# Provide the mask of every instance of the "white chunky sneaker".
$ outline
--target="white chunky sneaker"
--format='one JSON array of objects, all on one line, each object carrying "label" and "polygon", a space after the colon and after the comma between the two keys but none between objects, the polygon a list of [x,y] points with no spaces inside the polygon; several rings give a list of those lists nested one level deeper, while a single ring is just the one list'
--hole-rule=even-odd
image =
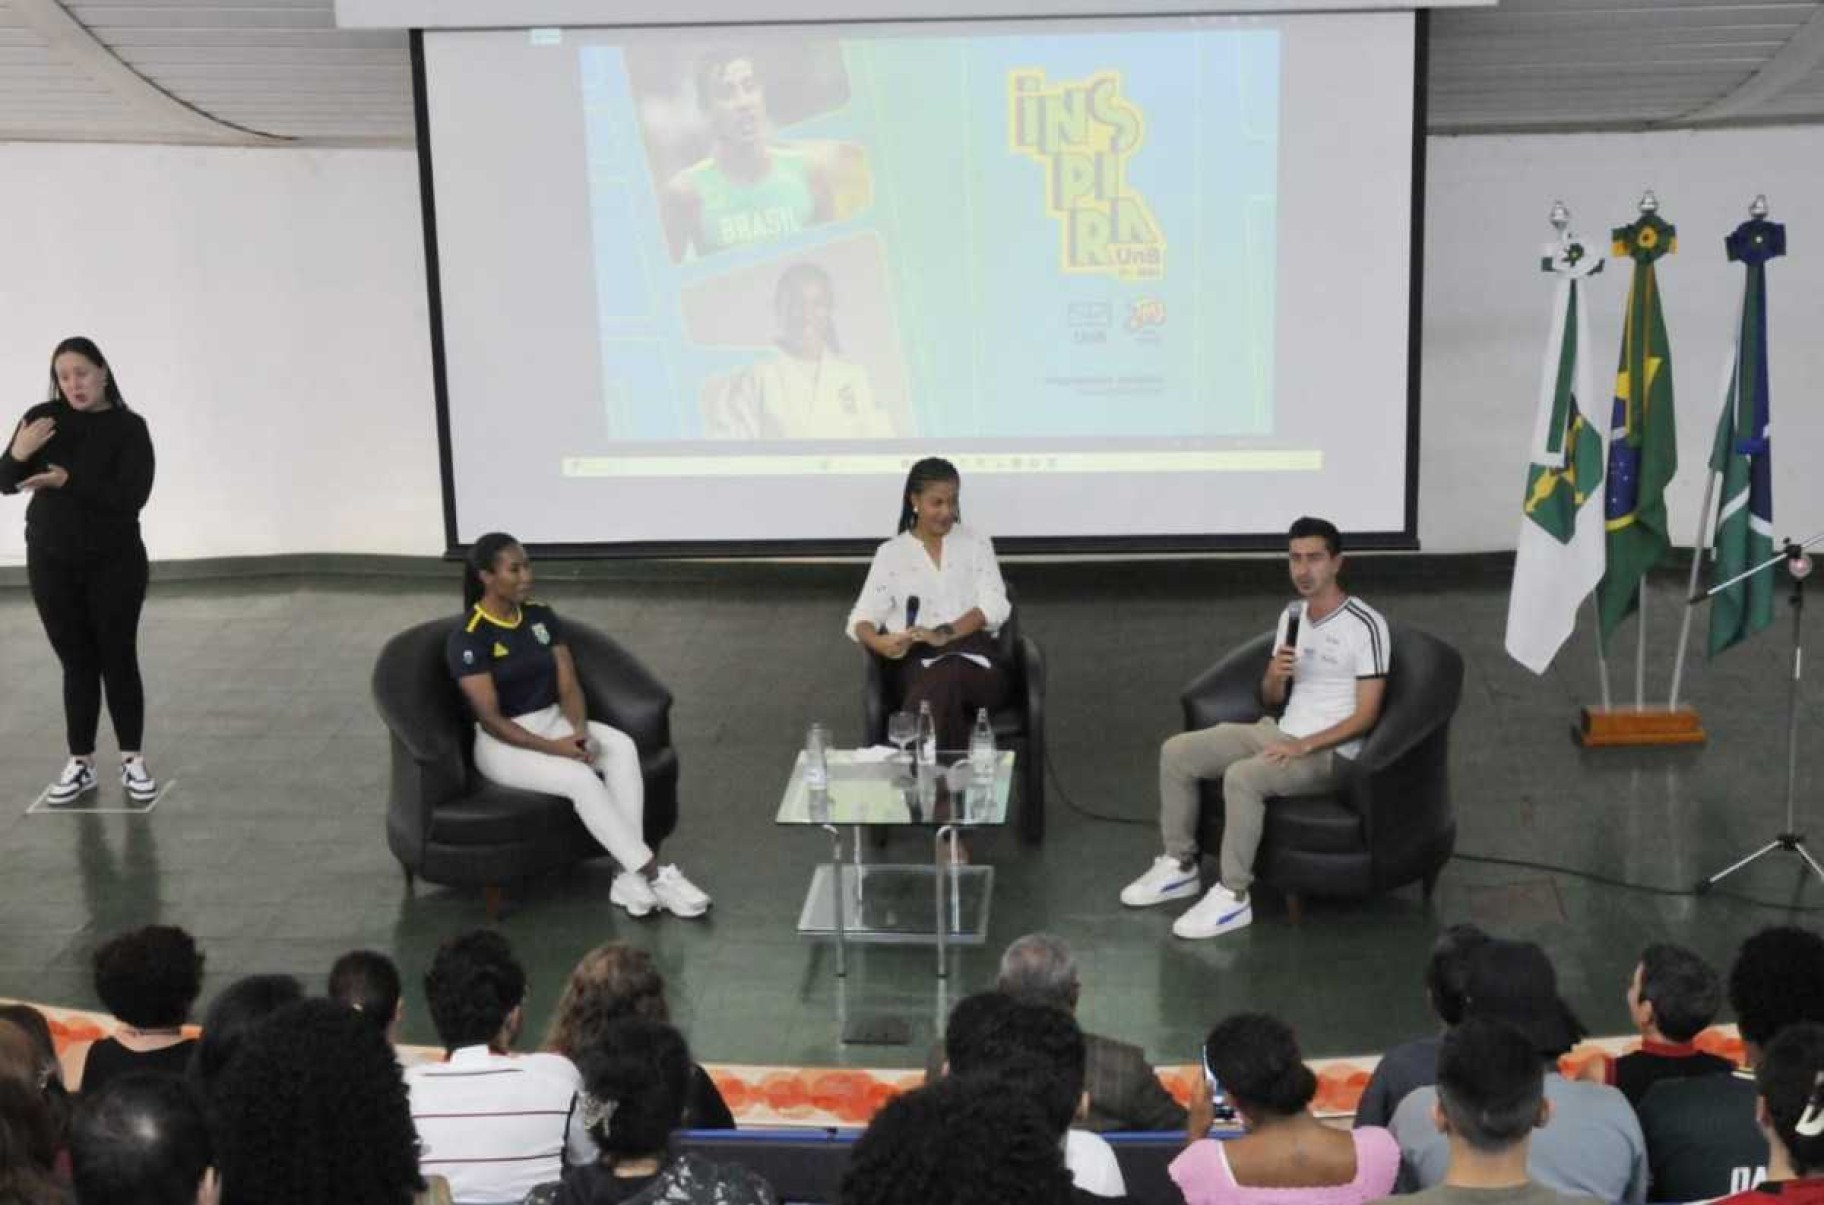
[{"label": "white chunky sneaker", "polygon": [[658,901],[659,905],[676,916],[688,918],[702,915],[711,905],[711,898],[689,881],[676,866],[667,864],[661,867],[651,884],[651,888]]},{"label": "white chunky sneaker", "polygon": [[71,758],[58,777],[47,790],[45,798],[50,805],[68,804],[80,796],[97,790],[98,781],[92,763],[79,758]]},{"label": "white chunky sneaker", "polygon": [[647,916],[660,906],[660,902],[648,880],[636,871],[623,871],[613,880],[610,896],[611,902],[625,909],[629,915],[636,918]]},{"label": "white chunky sneaker", "polygon": [[1210,938],[1246,927],[1252,920],[1251,901],[1246,898],[1239,898],[1218,881],[1198,903],[1174,921],[1172,928],[1175,935],[1181,938],[1198,939]]},{"label": "white chunky sneaker", "polygon": [[128,797],[135,803],[148,805],[155,801],[158,791],[158,783],[150,773],[143,757],[123,758],[121,769],[121,783]]},{"label": "white chunky sneaker", "polygon": [[1120,899],[1123,904],[1132,907],[1148,907],[1174,900],[1196,896],[1200,890],[1198,867],[1194,865],[1187,869],[1173,855],[1162,855],[1156,859],[1148,870],[1121,891]]}]

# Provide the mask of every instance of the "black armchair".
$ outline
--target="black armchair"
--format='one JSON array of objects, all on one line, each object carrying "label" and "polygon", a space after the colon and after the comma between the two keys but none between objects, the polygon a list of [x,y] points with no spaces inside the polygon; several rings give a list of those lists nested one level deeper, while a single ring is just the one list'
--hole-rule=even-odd
[{"label": "black armchair", "polygon": [[[1448,729],[1461,695],[1464,668],[1461,654],[1442,640],[1412,628],[1390,623],[1392,664],[1380,718],[1334,794],[1275,800],[1269,808],[1255,869],[1259,880],[1285,893],[1294,923],[1300,921],[1305,896],[1360,897],[1420,880],[1425,898],[1431,898],[1438,874],[1453,852],[1456,830],[1448,783]],[[1181,698],[1187,732],[1224,722],[1256,722],[1264,713],[1258,691],[1274,638],[1269,631],[1234,650],[1186,687]],[[1206,781],[1201,787],[1200,848],[1213,854],[1220,846],[1225,820],[1221,781]]]},{"label": "black armchair", "polygon": [[[1019,831],[1029,844],[1042,844],[1045,824],[1045,743],[1044,706],[1046,679],[1044,658],[1036,641],[1018,631],[1019,611],[1017,605],[996,636],[997,656],[1006,669],[1009,685],[1006,702],[990,716],[998,746],[1015,750],[1019,769]],[[864,647],[863,744],[885,744],[888,718],[900,701],[893,696],[883,660]]]},{"label": "black armchair", "polygon": [[[503,884],[522,881],[569,863],[605,855],[567,799],[493,784],[476,773],[473,762],[473,721],[444,661],[445,640],[461,619],[445,618],[418,625],[388,640],[376,662],[371,683],[375,704],[391,735],[391,773],[387,825],[388,844],[411,885],[414,875],[439,884],[483,887],[489,917],[498,915]],[[644,838],[654,848],[676,828],[679,765],[668,728],[672,695],[644,666],[609,637],[572,619],[563,625],[591,717],[628,733],[639,750],[645,787]]]}]

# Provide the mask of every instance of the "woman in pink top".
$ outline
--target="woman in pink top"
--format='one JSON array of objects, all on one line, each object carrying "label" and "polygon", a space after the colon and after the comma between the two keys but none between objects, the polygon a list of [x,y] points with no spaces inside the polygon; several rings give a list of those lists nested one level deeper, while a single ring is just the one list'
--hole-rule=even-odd
[{"label": "woman in pink top", "polygon": [[[1189,1205],[1361,1205],[1390,1194],[1400,1165],[1400,1149],[1391,1135],[1383,1128],[1337,1129],[1319,1122],[1308,1109],[1318,1086],[1314,1075],[1304,1064],[1291,1029],[1278,1019],[1259,1014],[1237,1014],[1219,1023],[1206,1040],[1202,1059],[1210,1091],[1195,1095],[1190,1112],[1189,1143],[1168,1169]],[[1225,1141],[1208,1137],[1213,1127],[1241,1126],[1242,1136]]]}]

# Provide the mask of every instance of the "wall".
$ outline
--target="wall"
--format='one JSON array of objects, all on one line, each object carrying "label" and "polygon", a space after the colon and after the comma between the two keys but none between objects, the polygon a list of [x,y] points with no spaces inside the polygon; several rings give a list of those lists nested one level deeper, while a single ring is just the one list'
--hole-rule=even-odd
[{"label": "wall", "polygon": [[[415,159],[410,151],[308,151],[0,144],[0,376],[16,410],[42,396],[48,350],[64,333],[91,333],[116,362],[130,400],[153,424],[161,479],[145,527],[159,559],[320,551],[435,555],[442,538]],[[1680,251],[1660,267],[1674,354],[1683,465],[1670,505],[1678,540],[1691,539],[1742,276],[1722,255],[1722,240],[1760,190],[1789,229],[1790,256],[1769,268],[1778,534],[1805,535],[1824,527],[1824,476],[1809,470],[1823,444],[1824,264],[1807,250],[1824,236],[1824,127],[1763,130],[1431,139],[1427,207],[1420,537],[1427,552],[1463,552],[1511,548],[1549,304],[1549,283],[1536,268],[1552,199],[1571,205],[1579,232],[1601,245],[1609,226],[1630,219],[1642,187],[1653,186],[1680,232]],[[1612,378],[1628,275],[1614,262],[1592,285],[1593,377],[1604,390]],[[23,559],[17,501],[0,504],[0,564]]]}]

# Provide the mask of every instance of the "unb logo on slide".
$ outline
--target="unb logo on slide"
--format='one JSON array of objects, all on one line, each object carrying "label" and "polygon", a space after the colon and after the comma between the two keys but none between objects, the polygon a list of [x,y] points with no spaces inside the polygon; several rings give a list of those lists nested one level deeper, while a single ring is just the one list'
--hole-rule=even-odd
[{"label": "unb logo on slide", "polygon": [[1126,183],[1126,163],[1144,142],[1145,124],[1139,109],[1121,95],[1120,73],[1102,70],[1083,80],[1048,83],[1042,69],[1018,69],[1008,74],[1010,148],[1039,162],[1046,170],[1046,204],[1050,215],[1060,223],[1061,267],[1067,273],[1105,274],[1124,279],[1157,279],[1165,277],[1165,238],[1144,197]]}]

